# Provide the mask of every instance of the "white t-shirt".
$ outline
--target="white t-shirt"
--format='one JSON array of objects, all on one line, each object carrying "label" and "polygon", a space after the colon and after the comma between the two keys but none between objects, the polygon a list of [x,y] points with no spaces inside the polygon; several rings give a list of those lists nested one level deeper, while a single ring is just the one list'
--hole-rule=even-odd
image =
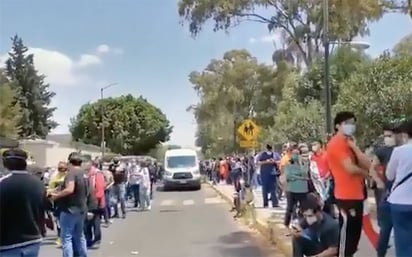
[{"label": "white t-shirt", "polygon": [[389,196],[388,201],[393,204],[412,205],[412,177],[411,177],[403,183],[396,187],[399,182],[409,174],[412,172],[412,139],[405,144],[394,148],[390,159],[386,169],[386,176],[389,181],[394,181],[392,191]]}]

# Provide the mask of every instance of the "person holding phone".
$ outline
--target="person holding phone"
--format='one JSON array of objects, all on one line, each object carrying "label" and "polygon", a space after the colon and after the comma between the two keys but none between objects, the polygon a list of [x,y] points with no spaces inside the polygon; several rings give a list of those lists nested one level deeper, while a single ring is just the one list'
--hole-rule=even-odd
[{"label": "person holding phone", "polygon": [[302,212],[302,218],[293,223],[290,227],[292,238],[293,257],[301,257],[305,256],[310,257],[333,257],[337,255],[339,243],[339,222],[326,213],[322,211],[322,207],[318,199],[313,194],[308,194],[306,198],[302,202],[300,207]]}]

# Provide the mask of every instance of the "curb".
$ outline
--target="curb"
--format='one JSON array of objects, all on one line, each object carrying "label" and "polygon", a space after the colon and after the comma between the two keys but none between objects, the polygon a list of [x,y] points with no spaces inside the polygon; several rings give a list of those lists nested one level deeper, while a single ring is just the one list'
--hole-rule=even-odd
[{"label": "curb", "polygon": [[[275,245],[276,245],[279,250],[286,256],[292,256],[291,240],[281,232],[286,230],[283,225],[277,222],[269,220],[266,221],[262,219],[256,217],[256,214],[253,215],[255,219],[252,225],[260,234],[270,242]],[[233,199],[223,193],[210,183],[204,183],[211,188],[223,199],[227,202],[232,205]]]},{"label": "curb", "polygon": [[[292,246],[291,237],[286,237],[287,230],[283,224],[281,220],[270,219],[266,220],[257,217],[256,212],[253,215],[255,218],[253,222],[252,227],[256,229],[261,235],[278,248],[278,250],[286,256],[292,256]],[[206,182],[205,185],[207,185],[211,188],[223,199],[231,205],[233,204],[233,199],[222,192],[209,182]],[[369,214],[376,216],[376,204],[370,202],[369,210]]]}]

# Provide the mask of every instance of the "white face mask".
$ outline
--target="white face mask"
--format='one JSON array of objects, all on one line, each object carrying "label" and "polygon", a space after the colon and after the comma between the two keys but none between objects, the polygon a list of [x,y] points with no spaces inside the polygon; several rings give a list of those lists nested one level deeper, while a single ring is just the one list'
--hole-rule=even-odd
[{"label": "white face mask", "polygon": [[342,130],[345,135],[347,136],[351,136],[355,133],[356,129],[356,126],[353,124],[343,124],[342,126]]},{"label": "white face mask", "polygon": [[311,217],[307,217],[305,218],[308,225],[312,225],[316,223],[317,221],[317,217],[315,216],[309,216]]},{"label": "white face mask", "polygon": [[387,146],[393,146],[397,143],[396,142],[394,137],[384,137],[384,144]]}]

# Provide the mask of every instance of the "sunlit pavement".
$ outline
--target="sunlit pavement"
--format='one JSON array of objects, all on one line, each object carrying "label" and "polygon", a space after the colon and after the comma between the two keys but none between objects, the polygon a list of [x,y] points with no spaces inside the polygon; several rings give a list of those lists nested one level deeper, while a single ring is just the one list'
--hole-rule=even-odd
[{"label": "sunlit pavement", "polygon": [[[254,233],[252,233],[232,218],[232,214],[228,212],[229,207],[209,186],[205,186],[199,191],[191,191],[155,192],[155,197],[151,211],[139,212],[134,209],[129,209],[127,220],[118,219],[108,228],[103,228],[103,239],[100,249],[88,251],[90,257],[124,257],[128,256],[153,257],[275,257],[282,256],[273,248],[269,250],[269,246]],[[41,257],[61,256],[61,249],[55,248],[53,236],[44,241],[41,251]]]}]

